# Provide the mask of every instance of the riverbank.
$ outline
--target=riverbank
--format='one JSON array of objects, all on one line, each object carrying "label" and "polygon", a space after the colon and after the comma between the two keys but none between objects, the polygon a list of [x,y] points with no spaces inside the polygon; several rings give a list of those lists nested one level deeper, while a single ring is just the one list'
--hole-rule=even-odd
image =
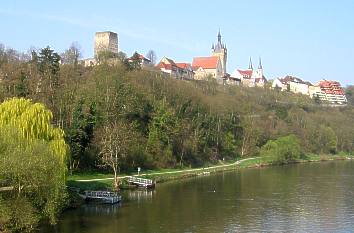
[{"label": "riverbank", "polygon": [[[224,171],[228,171],[246,168],[264,167],[271,166],[278,166],[281,164],[276,163],[272,160],[262,157],[256,157],[252,158],[248,158],[234,161],[227,163],[220,162],[220,165],[191,169],[168,169],[148,171],[138,175],[139,177],[150,179],[153,179],[156,183],[160,183],[174,180],[178,180],[192,177],[209,175],[213,173]],[[112,184],[113,178],[111,174],[93,173],[88,173],[84,174],[76,174],[69,177],[68,186],[78,188],[82,190],[108,190],[112,188]],[[318,162],[338,160],[349,160],[354,159],[352,155],[341,154],[337,155],[320,155],[308,154],[304,158],[293,161],[290,163],[299,163]],[[137,174],[128,174],[119,176],[120,179],[124,179],[129,176],[138,176]]]}]

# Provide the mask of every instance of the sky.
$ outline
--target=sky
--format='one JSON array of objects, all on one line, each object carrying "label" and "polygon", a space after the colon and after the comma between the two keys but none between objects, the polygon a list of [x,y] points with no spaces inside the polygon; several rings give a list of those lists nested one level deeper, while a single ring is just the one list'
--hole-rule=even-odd
[{"label": "sky", "polygon": [[0,7],[0,43],[20,51],[26,51],[33,47],[42,48],[48,45],[58,52],[63,52],[74,42],[78,42],[82,50],[83,58],[93,57],[93,40],[96,31],[113,31],[118,33],[120,50],[130,55],[135,51],[145,54],[151,49],[155,51],[159,59],[165,56],[179,62],[192,62],[193,57],[210,55],[212,43],[216,42],[219,29],[222,35],[222,39],[228,49],[228,57],[227,72],[231,73],[236,69],[246,69],[251,56],[255,67],[259,65],[257,60],[262,59],[265,76],[269,79],[290,75],[315,83],[320,79],[339,80],[344,86],[354,84],[354,13],[354,0],[295,0],[222,0],[210,1],[200,0],[150,1],[142,0],[128,1],[124,0],[100,1],[74,0],[48,1],[2,0]]}]

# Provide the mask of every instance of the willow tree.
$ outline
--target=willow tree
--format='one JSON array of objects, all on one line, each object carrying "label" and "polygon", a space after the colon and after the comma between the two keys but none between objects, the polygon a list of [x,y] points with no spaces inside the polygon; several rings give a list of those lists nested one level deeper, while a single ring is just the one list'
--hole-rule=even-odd
[{"label": "willow tree", "polygon": [[30,100],[20,98],[13,98],[0,104],[0,185],[7,187],[8,192],[0,192],[0,199],[3,199],[3,205],[10,211],[6,212],[7,216],[7,220],[3,225],[12,230],[19,231],[23,231],[35,225],[39,220],[48,219],[51,223],[55,223],[56,219],[56,215],[61,208],[65,200],[66,195],[65,188],[66,160],[68,148],[64,140],[64,134],[62,130],[51,125],[52,113],[42,104],[34,103]]}]

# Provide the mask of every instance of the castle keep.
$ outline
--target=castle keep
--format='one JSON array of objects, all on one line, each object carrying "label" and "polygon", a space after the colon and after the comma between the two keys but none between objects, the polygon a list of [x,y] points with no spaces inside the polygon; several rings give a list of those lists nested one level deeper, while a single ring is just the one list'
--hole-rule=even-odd
[{"label": "castle keep", "polygon": [[108,51],[113,53],[118,54],[118,37],[117,33],[112,32],[108,31],[104,31],[106,32],[97,32],[95,33],[94,48],[94,55],[96,58],[98,54],[103,51]]}]

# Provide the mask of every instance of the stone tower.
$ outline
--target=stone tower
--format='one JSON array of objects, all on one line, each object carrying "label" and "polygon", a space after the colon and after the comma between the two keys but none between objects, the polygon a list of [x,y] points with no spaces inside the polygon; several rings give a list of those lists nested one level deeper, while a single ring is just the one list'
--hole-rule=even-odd
[{"label": "stone tower", "polygon": [[118,37],[117,33],[112,32],[108,31],[104,31],[106,32],[97,32],[95,33],[94,56],[97,57],[98,53],[103,51],[107,51],[118,54]]},{"label": "stone tower", "polygon": [[227,71],[226,72],[227,58],[227,50],[226,45],[222,43],[220,29],[218,35],[218,39],[217,43],[212,45],[212,56],[216,56],[219,57],[222,67],[222,76],[224,76],[225,75]]}]

